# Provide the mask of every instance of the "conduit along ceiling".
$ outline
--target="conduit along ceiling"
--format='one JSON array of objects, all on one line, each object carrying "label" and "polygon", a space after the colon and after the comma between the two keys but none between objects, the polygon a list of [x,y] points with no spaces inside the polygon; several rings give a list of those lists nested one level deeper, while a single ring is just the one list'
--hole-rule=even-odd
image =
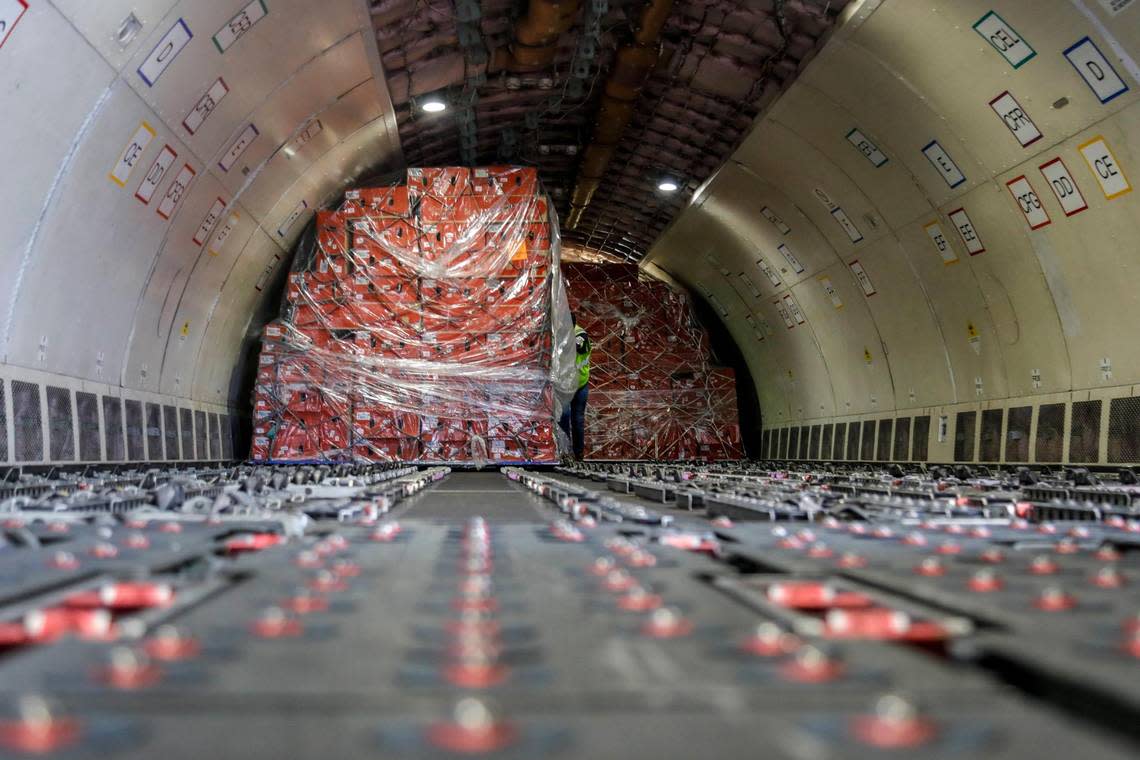
[{"label": "conduit along ceiling", "polygon": [[[697,188],[733,151],[764,103],[794,79],[846,3],[842,0],[750,0],[740,3],[699,0],[529,0],[456,0],[455,5],[414,0],[377,0],[370,9],[408,165],[534,164],[555,202],[567,241],[582,249],[600,251],[626,261],[639,261]],[[443,113],[425,113],[420,106],[433,97],[443,98],[450,107]],[[657,189],[667,179],[679,186],[672,194]]]}]

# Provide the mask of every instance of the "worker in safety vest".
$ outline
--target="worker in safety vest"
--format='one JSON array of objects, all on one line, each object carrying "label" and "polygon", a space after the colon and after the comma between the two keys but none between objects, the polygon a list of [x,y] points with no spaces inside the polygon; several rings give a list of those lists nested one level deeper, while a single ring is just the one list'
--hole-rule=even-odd
[{"label": "worker in safety vest", "polygon": [[578,387],[569,405],[564,409],[559,425],[571,440],[575,459],[582,460],[584,452],[584,438],[585,414],[588,395],[588,384],[590,372],[591,342],[585,329],[575,324],[575,344],[577,377]]}]

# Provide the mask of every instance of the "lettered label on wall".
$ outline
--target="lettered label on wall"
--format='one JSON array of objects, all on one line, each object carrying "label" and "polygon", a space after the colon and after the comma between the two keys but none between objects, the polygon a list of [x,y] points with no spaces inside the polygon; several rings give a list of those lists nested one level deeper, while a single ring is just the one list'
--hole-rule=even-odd
[{"label": "lettered label on wall", "polygon": [[229,88],[220,76],[199,99],[181,123],[190,135],[194,135],[208,117],[216,108],[218,104],[228,93]]},{"label": "lettered label on wall", "polygon": [[164,219],[170,219],[189,185],[196,175],[195,171],[189,164],[185,164],[168,188],[156,210],[157,214]]},{"label": "lettered label on wall", "polygon": [[160,77],[189,42],[193,36],[189,28],[183,19],[179,18],[159,42],[139,67],[137,71],[140,77],[148,87],[153,87]]},{"label": "lettered label on wall", "polygon": [[849,266],[865,295],[869,297],[876,294],[876,290],[861,262],[857,260],[850,261]]},{"label": "lettered label on wall", "polygon": [[28,4],[23,0],[0,0],[0,48],[2,48],[18,22],[27,10]]},{"label": "lettered label on wall", "polygon": [[939,223],[935,220],[923,226],[924,230],[928,235],[945,265],[956,263],[959,259],[944,234]]},{"label": "lettered label on wall", "polygon": [[1048,225],[1051,221],[1043,206],[1040,198],[1026,177],[1022,175],[1007,182],[1006,185],[1031,229],[1035,230]]},{"label": "lettered label on wall", "polygon": [[947,214],[954,225],[968,252],[971,256],[981,254],[986,250],[968,215],[963,208],[959,208]]},{"label": "lettered label on wall", "polygon": [[779,300],[775,300],[773,303],[782,319],[788,329],[794,329],[795,324],[791,317],[791,316],[783,301]]},{"label": "lettered label on wall", "polygon": [[843,308],[843,303],[830,278],[825,275],[821,275],[818,279],[824,291],[833,305],[837,310]]},{"label": "lettered label on wall", "polygon": [[761,208],[760,213],[783,234],[789,234],[792,230],[784,221],[781,217],[780,217],[768,207],[765,206]]},{"label": "lettered label on wall", "polygon": [[973,25],[973,29],[984,39],[1016,69],[1032,59],[1036,54],[1035,50],[1023,39],[1019,33],[994,11],[990,11]]},{"label": "lettered label on wall", "polygon": [[1062,208],[1066,216],[1071,216],[1089,208],[1075,180],[1059,156],[1043,164],[1039,168]]},{"label": "lettered label on wall", "polygon": [[804,272],[804,268],[789,247],[785,244],[779,244],[778,249],[796,274]]},{"label": "lettered label on wall", "polygon": [[758,258],[756,262],[757,265],[767,277],[774,287],[779,287],[782,283],[780,278],[773,268],[762,258]]},{"label": "lettered label on wall", "polygon": [[857,128],[853,128],[846,134],[846,139],[853,145],[877,168],[885,165],[888,161],[888,157],[870,140]]},{"label": "lettered label on wall", "polygon": [[143,178],[135,193],[135,198],[145,205],[149,204],[154,194],[166,173],[177,157],[177,153],[168,145],[164,145],[159,155],[155,160],[150,169]]},{"label": "lettered label on wall", "polygon": [[861,233],[846,214],[841,207],[836,207],[829,212],[836,220],[846,233],[852,243],[856,243],[860,242],[864,239]]},{"label": "lettered label on wall", "polygon": [[1092,40],[1087,36],[1065,50],[1063,54],[1090,88],[1101,104],[1108,102],[1128,91],[1128,87]]},{"label": "lettered label on wall", "polygon": [[225,201],[218,196],[202,221],[193,238],[192,242],[199,247],[204,244],[211,230],[217,222],[225,208]]},{"label": "lettered label on wall", "polygon": [[121,187],[125,186],[136,165],[155,135],[155,131],[147,122],[143,121],[122,151],[118,160],[109,173],[109,178]]},{"label": "lettered label on wall", "polygon": [[279,237],[285,237],[289,230],[295,223],[300,216],[308,209],[308,205],[305,200],[301,200],[293,210],[286,218],[276,231]]},{"label": "lettered label on wall", "polygon": [[1079,146],[1079,150],[1101,188],[1106,199],[1111,200],[1131,191],[1131,186],[1111,151],[1104,137],[1099,135]]},{"label": "lettered label on wall", "polygon": [[220,253],[225,243],[240,219],[240,214],[236,212],[232,212],[220,227],[214,238],[212,243],[208,249],[209,255],[216,256]]},{"label": "lettered label on wall", "polygon": [[219,161],[219,167],[225,172],[229,171],[248,147],[258,137],[259,132],[254,124],[249,123],[231,144],[223,156]]},{"label": "lettered label on wall", "polygon": [[1026,147],[1036,142],[1042,138],[1042,134],[1034,123],[1011,94],[1005,91],[989,102],[991,109],[995,112],[1022,147]]},{"label": "lettered label on wall", "polygon": [[943,147],[935,140],[923,147],[922,151],[950,188],[955,188],[966,181],[965,176]]},{"label": "lettered label on wall", "polygon": [[785,306],[788,310],[796,324],[803,325],[806,321],[806,319],[799,307],[798,304],[790,294],[785,294],[782,298]]},{"label": "lettered label on wall", "polygon": [[268,10],[263,0],[254,0],[249,3],[233,17],[213,36],[213,42],[220,53],[224,53],[239,39],[243,36],[259,21],[267,15]]}]

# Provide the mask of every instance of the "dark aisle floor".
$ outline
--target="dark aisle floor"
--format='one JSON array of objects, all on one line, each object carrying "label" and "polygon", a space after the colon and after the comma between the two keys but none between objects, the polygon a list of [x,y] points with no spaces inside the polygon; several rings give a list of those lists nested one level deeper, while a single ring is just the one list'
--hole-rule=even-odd
[{"label": "dark aisle floor", "polygon": [[504,523],[541,522],[543,518],[535,500],[526,490],[510,482],[500,472],[455,472],[442,482],[430,488],[418,497],[405,516],[416,519],[460,521],[479,515],[490,521]]}]

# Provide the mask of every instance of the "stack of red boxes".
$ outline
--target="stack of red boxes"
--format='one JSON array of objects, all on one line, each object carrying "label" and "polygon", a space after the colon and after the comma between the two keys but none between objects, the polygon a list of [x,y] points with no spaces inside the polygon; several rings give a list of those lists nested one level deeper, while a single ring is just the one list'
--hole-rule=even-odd
[{"label": "stack of red boxes", "polygon": [[733,459],[743,457],[736,401],[735,379],[732,370],[710,367],[708,337],[693,317],[688,299],[661,282],[640,276],[636,266],[575,263],[562,265],[571,308],[577,323],[588,332],[593,348],[585,431],[586,458],[601,460],[644,460]]},{"label": "stack of red boxes", "polygon": [[345,460],[455,462],[553,462],[557,457],[553,423],[551,305],[552,232],[534,169],[513,167],[408,169],[406,185],[350,191],[339,211],[318,212],[316,245],[290,276],[283,317],[265,328],[254,405],[253,460]]}]

